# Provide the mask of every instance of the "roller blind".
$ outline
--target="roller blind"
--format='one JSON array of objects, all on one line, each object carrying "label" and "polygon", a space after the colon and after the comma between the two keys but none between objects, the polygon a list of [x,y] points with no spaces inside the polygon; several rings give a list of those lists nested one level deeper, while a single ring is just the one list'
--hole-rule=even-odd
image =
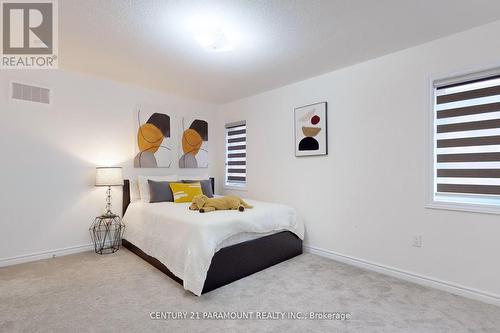
[{"label": "roller blind", "polygon": [[474,199],[470,203],[500,204],[500,76],[497,75],[445,85],[435,87],[435,166],[434,175],[436,196],[451,196]]},{"label": "roller blind", "polygon": [[246,150],[246,122],[242,121],[236,123],[226,124],[226,172],[225,181],[227,185],[244,187],[247,181],[246,174],[246,159],[247,155]]}]

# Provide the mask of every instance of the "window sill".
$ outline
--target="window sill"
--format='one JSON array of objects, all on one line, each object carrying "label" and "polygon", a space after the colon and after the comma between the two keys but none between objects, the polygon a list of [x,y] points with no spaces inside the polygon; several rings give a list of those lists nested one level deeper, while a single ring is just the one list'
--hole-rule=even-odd
[{"label": "window sill", "polygon": [[455,202],[439,201],[433,201],[426,204],[425,208],[430,209],[450,210],[476,213],[491,214],[500,214],[500,206],[491,205],[473,204]]},{"label": "window sill", "polygon": [[243,191],[245,192],[247,191],[247,187],[245,186],[238,186],[224,185],[223,188],[229,190]]}]

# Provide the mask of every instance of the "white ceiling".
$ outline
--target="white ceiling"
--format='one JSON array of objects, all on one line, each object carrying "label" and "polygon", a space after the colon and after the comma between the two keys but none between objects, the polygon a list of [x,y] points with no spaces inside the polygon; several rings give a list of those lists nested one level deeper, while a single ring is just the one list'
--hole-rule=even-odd
[{"label": "white ceiling", "polygon": [[[60,64],[62,68],[80,71],[211,102],[222,103],[238,99],[422,43],[500,19],[500,0],[266,0],[217,0],[209,1],[174,0],[60,0]],[[185,24],[200,17],[217,18],[228,31],[240,35],[240,42],[232,52],[212,53],[201,48]]]}]

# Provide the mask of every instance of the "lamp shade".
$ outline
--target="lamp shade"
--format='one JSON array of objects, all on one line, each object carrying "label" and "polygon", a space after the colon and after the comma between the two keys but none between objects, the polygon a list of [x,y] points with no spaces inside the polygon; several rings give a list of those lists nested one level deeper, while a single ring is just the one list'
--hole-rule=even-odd
[{"label": "lamp shade", "polygon": [[124,186],[122,167],[96,167],[96,177],[95,186]]}]

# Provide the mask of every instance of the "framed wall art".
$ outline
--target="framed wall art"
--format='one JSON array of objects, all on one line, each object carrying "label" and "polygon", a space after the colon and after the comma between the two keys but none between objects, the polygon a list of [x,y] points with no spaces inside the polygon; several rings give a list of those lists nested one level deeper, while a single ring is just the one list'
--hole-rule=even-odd
[{"label": "framed wall art", "polygon": [[181,156],[179,160],[179,168],[208,168],[208,122],[204,120],[200,119],[184,117],[182,121]]},{"label": "framed wall art", "polygon": [[170,116],[166,114],[158,112],[146,112],[141,110],[137,110],[136,117],[136,155],[134,159],[134,168],[166,168],[170,167],[172,162],[171,139]]},{"label": "framed wall art", "polygon": [[295,156],[299,157],[306,156],[328,155],[327,138],[327,102],[322,102],[296,108],[294,111],[295,135]]}]

